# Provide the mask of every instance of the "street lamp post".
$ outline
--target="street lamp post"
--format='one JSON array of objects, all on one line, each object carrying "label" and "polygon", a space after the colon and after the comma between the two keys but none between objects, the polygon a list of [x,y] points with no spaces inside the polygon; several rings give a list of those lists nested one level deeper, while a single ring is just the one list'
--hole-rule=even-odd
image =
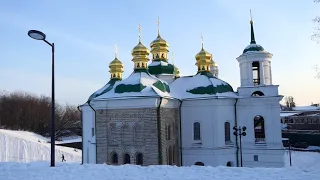
[{"label": "street lamp post", "polygon": [[51,108],[51,167],[54,167],[55,165],[55,88],[54,69],[54,43],[50,43],[46,40],[46,36],[43,32],[36,30],[29,30],[27,35],[36,40],[41,40],[51,46],[52,50],[52,92],[51,99],[52,97]]},{"label": "street lamp post", "polygon": [[287,126],[287,133],[289,138],[288,139],[289,154],[289,158],[290,166],[292,166],[292,162],[291,151],[291,144],[290,139],[291,135],[290,132],[289,117],[285,117],[286,122],[285,122]]},{"label": "street lamp post", "polygon": [[241,127],[240,125],[238,129],[235,125],[233,128],[234,132],[233,134],[236,136],[239,136],[240,144],[240,161],[241,167],[243,167],[243,163],[242,152],[242,136],[246,136],[246,132],[245,132],[247,128],[244,126]]}]

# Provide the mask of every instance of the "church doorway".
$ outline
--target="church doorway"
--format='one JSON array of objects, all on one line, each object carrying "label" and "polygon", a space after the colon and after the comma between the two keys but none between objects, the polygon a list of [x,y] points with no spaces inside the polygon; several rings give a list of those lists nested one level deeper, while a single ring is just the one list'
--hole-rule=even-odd
[{"label": "church doorway", "polygon": [[226,166],[228,167],[232,167],[232,162],[228,161],[230,162],[227,162]]},{"label": "church doorway", "polygon": [[200,162],[196,162],[195,165],[200,166],[204,166],[204,163]]},{"label": "church doorway", "polygon": [[130,155],[129,154],[125,154],[124,156],[124,160],[123,163],[126,164],[130,164]]}]

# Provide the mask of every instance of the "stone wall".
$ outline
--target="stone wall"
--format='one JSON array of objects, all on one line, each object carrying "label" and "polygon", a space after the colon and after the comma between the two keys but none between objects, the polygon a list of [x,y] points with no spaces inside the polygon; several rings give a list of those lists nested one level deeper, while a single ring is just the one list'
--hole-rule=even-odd
[{"label": "stone wall", "polygon": [[151,165],[158,164],[158,147],[157,114],[157,108],[138,108],[136,109],[119,109],[103,110],[97,111],[96,128],[97,163],[102,163],[113,164],[111,159],[112,153],[116,153],[118,156],[118,164],[124,164],[124,154],[130,154],[130,164],[136,164],[136,157],[137,153],[143,153],[143,165]]},{"label": "stone wall", "polygon": [[[139,152],[143,154],[143,165],[169,164],[167,160],[169,156],[166,152],[171,148],[173,153],[174,163],[178,165],[178,130],[177,126],[179,114],[177,109],[172,109],[160,108],[160,125],[158,123],[157,112],[157,108],[136,108],[134,109],[116,109],[98,110],[96,113],[96,135],[97,157],[97,163],[103,163],[112,164],[112,154],[116,153],[118,156],[118,164],[124,164],[124,154],[130,154],[130,164],[136,164],[136,156]],[[171,124],[172,130],[170,140],[167,140],[166,133],[167,132],[166,128],[168,124]],[[161,136],[160,143],[161,141],[161,156],[159,156],[158,139],[159,132]],[[162,128],[160,132],[158,130],[158,125]],[[160,157],[162,162],[158,162]]]},{"label": "stone wall", "polygon": [[179,143],[178,145],[179,131],[178,126],[180,121],[179,120],[179,112],[178,108],[161,108],[160,112],[161,126],[161,144],[162,160],[162,164],[173,165],[180,165],[179,160],[178,153]]}]

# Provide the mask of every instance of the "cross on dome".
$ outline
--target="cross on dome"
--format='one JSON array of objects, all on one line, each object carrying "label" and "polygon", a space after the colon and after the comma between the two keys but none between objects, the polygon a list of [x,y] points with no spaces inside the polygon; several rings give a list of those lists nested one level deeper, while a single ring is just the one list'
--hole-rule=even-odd
[{"label": "cross on dome", "polygon": [[201,36],[202,48],[203,50],[204,39],[201,31]]},{"label": "cross on dome", "polygon": [[250,23],[253,24],[253,21],[251,9],[250,10],[250,20],[251,18]]},{"label": "cross on dome", "polygon": [[142,29],[139,23],[138,27],[139,33],[139,42],[141,42],[141,35]]},{"label": "cross on dome", "polygon": [[116,59],[117,58],[118,52],[118,48],[116,43],[114,46],[114,51]]},{"label": "cross on dome", "polygon": [[158,25],[158,35],[160,35],[160,21],[159,16],[157,21]]}]

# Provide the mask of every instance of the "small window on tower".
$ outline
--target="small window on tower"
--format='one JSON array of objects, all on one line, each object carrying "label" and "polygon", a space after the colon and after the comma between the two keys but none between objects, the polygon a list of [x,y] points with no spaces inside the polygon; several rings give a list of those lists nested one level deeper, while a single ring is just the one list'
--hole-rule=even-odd
[{"label": "small window on tower", "polygon": [[260,83],[260,68],[259,63],[260,62],[256,61],[252,63],[253,80],[254,85],[259,85]]}]

